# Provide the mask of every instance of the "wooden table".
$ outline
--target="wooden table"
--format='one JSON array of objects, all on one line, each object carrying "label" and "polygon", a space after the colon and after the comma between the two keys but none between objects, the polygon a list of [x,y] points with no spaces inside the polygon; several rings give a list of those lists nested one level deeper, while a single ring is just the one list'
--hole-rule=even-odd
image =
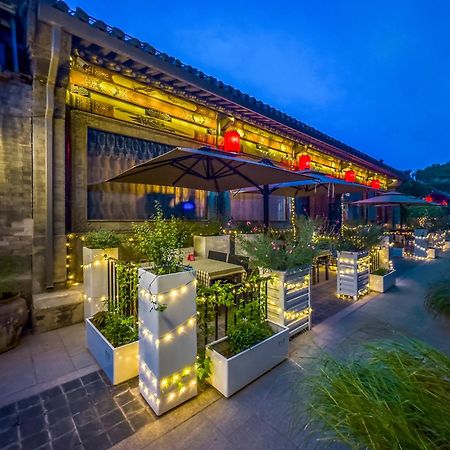
[{"label": "wooden table", "polygon": [[198,282],[206,286],[210,286],[213,281],[235,275],[241,275],[242,278],[245,278],[246,271],[242,266],[221,261],[205,258],[196,258],[195,261],[189,261],[189,265],[196,271],[196,277]]}]

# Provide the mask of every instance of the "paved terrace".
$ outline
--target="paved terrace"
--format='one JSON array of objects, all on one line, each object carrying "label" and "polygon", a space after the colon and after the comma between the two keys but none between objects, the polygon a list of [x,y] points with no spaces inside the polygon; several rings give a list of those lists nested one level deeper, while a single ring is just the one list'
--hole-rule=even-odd
[{"label": "paved terrace", "polygon": [[[335,301],[331,293],[334,287],[333,281],[314,287],[313,297],[322,292],[316,308],[323,308],[313,330],[291,340],[289,359],[229,399],[224,399],[213,388],[207,387],[194,399],[157,419],[139,396],[136,379],[113,388],[105,379],[84,346],[84,328],[81,324],[41,335],[25,336],[19,347],[0,356],[0,393],[0,448],[47,449],[94,448],[98,450],[114,446],[118,449],[141,448],[151,449],[256,448],[274,449],[307,448],[331,448],[304,429],[308,419],[302,415],[294,428],[292,406],[307,405],[307,394],[293,388],[292,383],[303,379],[306,374],[315,367],[324,350],[341,358],[351,354],[361,343],[382,338],[396,338],[401,334],[421,339],[450,355],[450,322],[443,319],[433,318],[424,310],[423,301],[426,285],[436,279],[449,268],[450,254],[446,253],[443,258],[422,263],[410,260],[397,260],[397,266],[401,274],[397,281],[397,287],[382,295],[370,295],[355,303],[333,304],[327,317],[325,313],[326,296]],[[344,448],[332,444],[332,448]]]}]

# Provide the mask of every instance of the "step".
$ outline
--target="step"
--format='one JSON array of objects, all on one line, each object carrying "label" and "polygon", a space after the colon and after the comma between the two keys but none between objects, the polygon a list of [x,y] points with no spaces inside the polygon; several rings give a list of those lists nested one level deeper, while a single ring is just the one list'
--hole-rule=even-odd
[{"label": "step", "polygon": [[33,295],[32,314],[32,318],[34,331],[40,333],[68,326],[84,321],[84,309],[83,286],[79,285],[67,289],[48,292]]}]

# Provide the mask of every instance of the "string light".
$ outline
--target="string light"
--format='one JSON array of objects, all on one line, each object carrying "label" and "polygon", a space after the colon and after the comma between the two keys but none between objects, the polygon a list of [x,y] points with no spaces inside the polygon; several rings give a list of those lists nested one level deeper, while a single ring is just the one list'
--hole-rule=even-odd
[{"label": "string light", "polygon": [[150,332],[148,328],[143,325],[142,320],[139,327],[142,337],[150,343],[154,343],[157,348],[159,347],[160,343],[167,343],[172,341],[176,335],[181,335],[188,331],[188,329],[193,328],[196,324],[196,315],[190,317],[183,322],[172,330],[164,334],[157,339],[154,334]]}]

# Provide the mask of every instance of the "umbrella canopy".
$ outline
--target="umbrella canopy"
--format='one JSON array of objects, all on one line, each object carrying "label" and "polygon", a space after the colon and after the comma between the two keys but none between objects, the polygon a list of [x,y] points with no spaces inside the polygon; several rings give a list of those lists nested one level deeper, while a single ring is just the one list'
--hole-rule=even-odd
[{"label": "umbrella canopy", "polygon": [[[328,193],[329,195],[351,193],[358,193],[370,191],[374,190],[367,186],[356,183],[351,183],[322,174],[308,171],[297,172],[297,173],[311,177],[310,179],[298,181],[288,182],[271,185],[269,187],[270,194],[291,197],[307,197],[319,193]],[[258,190],[254,188],[245,188],[236,193],[251,193]]]},{"label": "umbrella canopy", "polygon": [[363,205],[371,206],[395,206],[399,205],[410,206],[438,206],[437,204],[428,202],[420,198],[411,196],[394,191],[391,191],[368,199],[353,202],[351,204],[365,206]]},{"label": "umbrella canopy", "polygon": [[300,181],[283,183],[276,185],[270,186],[270,192],[275,195],[281,195],[291,197],[306,197],[318,193],[327,193],[330,195],[350,193],[360,193],[374,190],[372,188],[358,183],[352,183],[320,174],[309,172],[302,172],[302,173],[313,177],[313,179]]},{"label": "umbrella canopy", "polygon": [[197,189],[216,192],[222,192],[247,187],[256,187],[259,191],[261,186],[288,181],[297,181],[311,178],[310,177],[277,167],[268,161],[259,162],[240,156],[235,156],[211,149],[194,149],[178,147],[162,155],[135,166],[106,181],[150,184]]},{"label": "umbrella canopy", "polygon": [[269,184],[304,180],[312,177],[277,167],[268,160],[258,162],[242,156],[229,154],[209,148],[194,149],[177,147],[167,153],[135,166],[112,178],[107,181],[160,185],[196,189],[217,192],[223,192],[240,188],[253,187],[259,190],[263,194],[264,206],[264,223],[267,228],[269,224]]}]

